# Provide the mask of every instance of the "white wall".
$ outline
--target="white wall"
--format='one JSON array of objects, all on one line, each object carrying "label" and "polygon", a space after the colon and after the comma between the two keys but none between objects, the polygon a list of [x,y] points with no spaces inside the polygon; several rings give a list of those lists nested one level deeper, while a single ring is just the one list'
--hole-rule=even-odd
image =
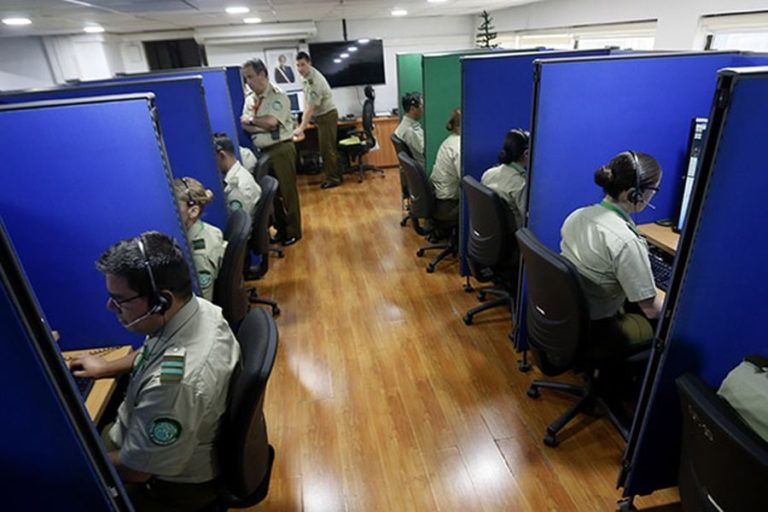
[{"label": "white wall", "polygon": [[26,37],[22,38],[0,38],[0,90],[10,90],[39,87],[47,87],[55,84],[54,77],[47,60],[42,39],[38,37]]},{"label": "white wall", "polygon": [[653,19],[658,19],[655,48],[663,50],[682,50],[703,49],[704,36],[698,31],[700,17],[706,15],[747,11],[766,10],[766,0],[647,0],[641,3],[634,0],[549,0],[523,6],[496,11],[491,13],[496,31],[507,31],[536,29]]}]

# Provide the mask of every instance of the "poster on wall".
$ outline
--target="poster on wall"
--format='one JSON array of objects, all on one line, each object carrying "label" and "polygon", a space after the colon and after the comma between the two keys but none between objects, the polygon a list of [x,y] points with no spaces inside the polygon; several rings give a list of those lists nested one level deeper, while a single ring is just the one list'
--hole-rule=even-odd
[{"label": "poster on wall", "polygon": [[295,65],[298,48],[294,47],[282,48],[265,49],[265,62],[270,74],[271,81],[279,86],[282,90],[288,92],[302,89],[302,78],[296,69]]}]

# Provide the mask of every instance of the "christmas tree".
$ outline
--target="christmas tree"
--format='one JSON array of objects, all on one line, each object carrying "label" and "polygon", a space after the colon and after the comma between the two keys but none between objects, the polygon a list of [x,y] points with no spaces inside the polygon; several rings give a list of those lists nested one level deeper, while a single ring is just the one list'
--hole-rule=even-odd
[{"label": "christmas tree", "polygon": [[491,42],[497,37],[497,33],[492,31],[495,27],[491,24],[493,20],[490,16],[487,11],[484,10],[481,14],[482,22],[478,28],[478,32],[476,38],[476,46],[479,48],[497,48],[499,45]]}]

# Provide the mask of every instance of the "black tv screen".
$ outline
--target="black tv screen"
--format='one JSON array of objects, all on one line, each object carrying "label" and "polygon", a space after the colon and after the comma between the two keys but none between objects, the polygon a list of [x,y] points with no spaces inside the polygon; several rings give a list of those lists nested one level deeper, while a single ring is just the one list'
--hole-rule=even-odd
[{"label": "black tv screen", "polygon": [[385,78],[383,48],[382,39],[361,39],[356,41],[313,43],[309,44],[309,51],[313,66],[324,75],[332,87],[384,84]]}]

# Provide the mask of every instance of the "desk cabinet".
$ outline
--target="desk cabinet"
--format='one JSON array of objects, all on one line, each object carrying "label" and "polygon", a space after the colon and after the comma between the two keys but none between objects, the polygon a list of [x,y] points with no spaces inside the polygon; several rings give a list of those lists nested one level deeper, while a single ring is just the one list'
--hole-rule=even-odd
[{"label": "desk cabinet", "polygon": [[[378,150],[368,153],[364,158],[365,163],[383,168],[399,167],[399,162],[392,143],[390,137],[397,127],[400,119],[396,116],[389,116],[385,117],[374,117],[374,136],[379,146]],[[362,122],[358,118],[358,129],[362,129]]]}]

